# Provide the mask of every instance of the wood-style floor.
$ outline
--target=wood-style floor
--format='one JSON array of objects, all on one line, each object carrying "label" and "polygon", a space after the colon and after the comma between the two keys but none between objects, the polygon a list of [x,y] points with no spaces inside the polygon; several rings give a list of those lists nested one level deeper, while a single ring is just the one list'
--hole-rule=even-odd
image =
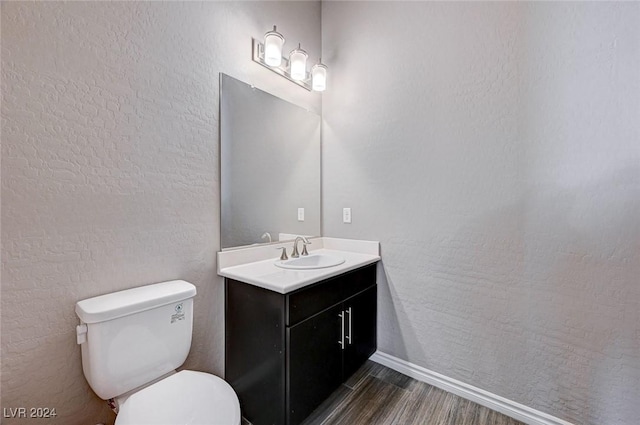
[{"label": "wood-style floor", "polygon": [[[304,421],[302,425],[525,425],[516,420],[453,394],[415,380],[374,362],[369,361],[337,390]],[[243,420],[243,425],[249,424]]]}]

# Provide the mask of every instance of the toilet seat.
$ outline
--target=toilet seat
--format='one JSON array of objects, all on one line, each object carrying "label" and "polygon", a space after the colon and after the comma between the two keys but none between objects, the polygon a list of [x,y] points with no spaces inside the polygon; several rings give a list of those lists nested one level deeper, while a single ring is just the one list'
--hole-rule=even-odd
[{"label": "toilet seat", "polygon": [[241,420],[239,401],[235,393],[229,384],[219,377],[207,373],[184,370],[159,381],[129,396],[122,404],[116,418],[115,425],[168,425],[172,424],[189,425],[239,425]]}]

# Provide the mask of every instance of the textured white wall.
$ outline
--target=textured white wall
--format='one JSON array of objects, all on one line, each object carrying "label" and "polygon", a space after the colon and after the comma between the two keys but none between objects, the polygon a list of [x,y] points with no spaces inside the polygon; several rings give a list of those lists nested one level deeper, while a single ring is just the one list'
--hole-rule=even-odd
[{"label": "textured white wall", "polygon": [[[640,3],[531,3],[324,2],[322,12],[323,56],[331,70],[330,88],[323,97],[323,232],[327,236],[380,240],[384,270],[380,277],[379,350],[579,424],[637,424],[640,413],[640,77]],[[353,224],[341,224],[342,207],[352,207]]]},{"label": "textured white wall", "polygon": [[315,56],[320,52],[320,6],[318,2],[289,3],[275,2],[204,3],[96,2],[2,2],[2,407],[56,407],[57,420],[2,420],[5,424],[51,423],[88,425],[113,421],[113,416],[87,386],[81,370],[80,349],[76,344],[74,304],[77,300],[148,283],[180,278],[197,284],[195,333],[190,357],[185,367],[223,374],[223,295],[221,279],[216,276],[215,252],[219,249],[218,72],[227,73],[302,106],[320,111],[320,95],[303,90],[251,61],[251,37],[261,37],[275,22],[291,43],[298,40]]}]

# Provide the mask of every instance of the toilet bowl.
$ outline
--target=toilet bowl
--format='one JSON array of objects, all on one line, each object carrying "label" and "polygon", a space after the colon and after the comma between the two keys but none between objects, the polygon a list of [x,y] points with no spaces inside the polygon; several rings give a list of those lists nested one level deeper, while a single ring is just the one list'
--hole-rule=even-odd
[{"label": "toilet bowl", "polygon": [[154,425],[177,424],[209,424],[224,425],[228,424],[239,425],[241,420],[239,403],[235,393],[228,383],[215,375],[187,370],[183,370],[137,392],[120,401],[119,412],[116,418],[115,425]]},{"label": "toilet bowl", "polygon": [[221,378],[208,373],[186,370],[175,373],[175,369],[184,363],[190,349],[193,323],[193,298],[196,294],[196,286],[184,281],[170,281],[126,290],[79,301],[76,305],[76,312],[82,323],[76,328],[78,342],[81,346],[83,371],[90,386],[99,397],[108,401],[117,413],[115,425],[241,425],[241,414],[238,398],[231,386]]}]

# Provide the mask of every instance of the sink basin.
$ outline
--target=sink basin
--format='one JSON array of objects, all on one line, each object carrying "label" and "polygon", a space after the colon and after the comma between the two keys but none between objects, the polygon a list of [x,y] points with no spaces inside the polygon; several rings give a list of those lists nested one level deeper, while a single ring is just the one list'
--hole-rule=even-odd
[{"label": "sink basin", "polygon": [[275,266],[287,269],[303,270],[312,269],[318,269],[331,267],[339,265],[345,262],[345,259],[334,255],[324,254],[312,254],[283,261],[279,260],[275,262]]}]

